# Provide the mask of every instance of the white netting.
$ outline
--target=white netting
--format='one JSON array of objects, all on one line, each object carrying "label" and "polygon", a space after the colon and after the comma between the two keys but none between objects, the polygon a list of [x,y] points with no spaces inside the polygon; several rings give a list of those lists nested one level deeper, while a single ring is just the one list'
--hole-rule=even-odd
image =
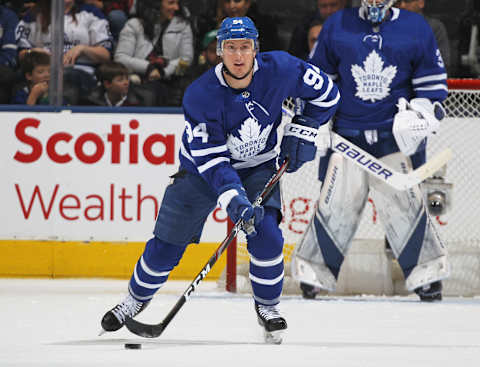
[{"label": "white netting", "polygon": [[[477,218],[477,212],[480,207],[480,170],[477,145],[480,140],[480,91],[470,90],[452,90],[444,104],[447,111],[447,117],[442,123],[440,132],[429,140],[428,157],[448,147],[454,151],[454,158],[448,163],[445,181],[453,184],[452,204],[448,213],[436,219],[439,231],[449,251],[449,257],[452,267],[451,277],[444,282],[444,295],[469,295],[480,294],[480,222]],[[385,257],[383,231],[376,217],[375,204],[369,199],[353,243],[341,271],[336,293],[341,294],[371,293],[376,294],[405,294],[402,275],[397,263]],[[317,178],[318,160],[307,164],[294,174],[285,174],[281,182],[284,218],[281,227],[285,242],[284,251],[286,262],[285,266],[286,274],[284,293],[300,293],[298,286],[289,276],[290,270],[290,255],[295,245],[300,239],[314,211],[314,204],[319,194],[320,184]],[[239,235],[237,255],[237,292],[251,292],[248,276],[248,257],[245,238]],[[225,281],[223,276],[220,281],[221,287]]]}]

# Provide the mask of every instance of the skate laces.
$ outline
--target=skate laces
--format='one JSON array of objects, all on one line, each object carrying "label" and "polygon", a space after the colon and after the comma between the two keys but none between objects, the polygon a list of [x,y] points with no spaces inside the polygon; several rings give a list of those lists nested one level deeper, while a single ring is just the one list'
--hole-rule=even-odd
[{"label": "skate laces", "polygon": [[257,307],[258,312],[261,317],[266,320],[269,320],[277,318],[281,318],[281,316],[276,306],[270,306],[260,305],[260,303]]},{"label": "skate laces", "polygon": [[134,317],[140,310],[143,304],[143,303],[136,300],[130,295],[128,295],[125,300],[116,306],[112,311],[116,318],[123,324],[126,318],[127,317]]}]

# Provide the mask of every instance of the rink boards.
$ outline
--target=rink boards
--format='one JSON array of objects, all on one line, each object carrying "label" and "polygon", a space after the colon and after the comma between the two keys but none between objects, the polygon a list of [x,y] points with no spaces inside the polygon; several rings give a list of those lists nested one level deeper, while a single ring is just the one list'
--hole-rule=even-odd
[{"label": "rink boards", "polygon": [[[0,133],[3,138],[0,146],[2,179],[0,185],[0,276],[123,277],[130,276],[133,265],[142,251],[145,241],[151,238],[157,212],[165,189],[179,165],[178,154],[185,121],[179,109],[169,114],[157,109],[147,113],[105,113],[84,109],[80,113],[67,110],[56,112],[0,112]],[[218,209],[209,216],[204,230],[201,246],[190,246],[181,265],[171,274],[174,279],[189,279],[207,261],[226,234],[225,214]],[[223,266],[221,262],[212,272],[212,277],[217,277]]]}]

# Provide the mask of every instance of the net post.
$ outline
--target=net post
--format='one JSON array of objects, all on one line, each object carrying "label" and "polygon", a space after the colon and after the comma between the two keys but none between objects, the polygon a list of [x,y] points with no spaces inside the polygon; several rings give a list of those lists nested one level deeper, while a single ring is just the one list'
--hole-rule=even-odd
[{"label": "net post", "polygon": [[[237,291],[236,277],[237,269],[237,239],[235,237],[227,249],[227,254],[226,277],[226,290],[229,292],[236,293]],[[234,224],[229,218],[228,220],[227,229],[227,233],[230,233],[234,226]]]}]

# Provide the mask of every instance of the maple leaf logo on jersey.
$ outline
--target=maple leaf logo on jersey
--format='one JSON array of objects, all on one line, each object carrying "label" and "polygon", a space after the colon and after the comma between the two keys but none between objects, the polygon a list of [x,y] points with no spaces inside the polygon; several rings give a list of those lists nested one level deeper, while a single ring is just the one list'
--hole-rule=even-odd
[{"label": "maple leaf logo on jersey", "polygon": [[246,160],[256,155],[265,149],[268,138],[273,125],[268,125],[262,130],[260,125],[256,119],[249,117],[242,124],[239,131],[238,129],[239,137],[230,134],[227,140],[227,145],[231,154],[231,157],[236,160]]},{"label": "maple leaf logo on jersey", "polygon": [[396,76],[397,70],[397,66],[389,66],[383,69],[384,62],[378,53],[374,49],[367,57],[363,63],[364,68],[358,65],[352,65],[351,69],[352,75],[357,85],[357,91],[355,95],[365,101],[375,102],[375,100],[380,100],[386,98],[390,92],[390,86],[394,77]]}]

